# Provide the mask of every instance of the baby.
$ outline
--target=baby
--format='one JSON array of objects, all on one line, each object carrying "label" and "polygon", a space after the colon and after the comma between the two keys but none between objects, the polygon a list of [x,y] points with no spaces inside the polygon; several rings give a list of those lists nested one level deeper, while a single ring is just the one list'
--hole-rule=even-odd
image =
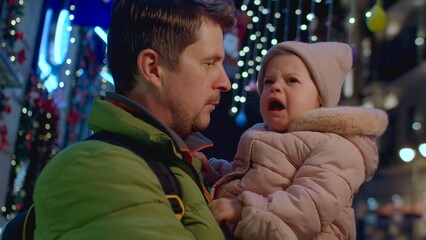
[{"label": "baby", "polygon": [[255,125],[246,131],[241,137],[236,155],[232,162],[217,158],[203,159],[203,167],[206,180],[213,184],[212,193],[214,200],[209,205],[217,221],[226,223],[238,239],[356,239],[356,228],[352,203],[353,197],[363,183],[371,180],[378,166],[378,153],[375,139],[386,131],[388,122],[387,113],[378,109],[368,109],[360,107],[338,106],[343,83],[352,66],[352,50],[347,44],[335,42],[306,43],[290,41],[277,44],[271,48],[263,59],[258,79],[260,94],[260,111],[264,121]]}]

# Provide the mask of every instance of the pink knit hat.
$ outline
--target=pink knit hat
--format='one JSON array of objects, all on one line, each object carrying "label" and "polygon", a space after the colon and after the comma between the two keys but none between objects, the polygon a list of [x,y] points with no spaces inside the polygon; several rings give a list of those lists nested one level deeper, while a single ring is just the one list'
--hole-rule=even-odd
[{"label": "pink knit hat", "polygon": [[339,101],[342,86],[346,76],[352,68],[352,50],[347,44],[338,42],[329,42],[307,43],[292,41],[285,41],[287,42],[282,42],[272,47],[265,56],[261,64],[261,67],[258,78],[259,89],[261,94],[263,88],[263,84],[262,80],[265,73],[265,67],[267,64],[273,57],[281,55],[285,51],[289,51],[300,57],[307,66],[311,73],[318,89],[322,103],[324,107],[336,107]]}]

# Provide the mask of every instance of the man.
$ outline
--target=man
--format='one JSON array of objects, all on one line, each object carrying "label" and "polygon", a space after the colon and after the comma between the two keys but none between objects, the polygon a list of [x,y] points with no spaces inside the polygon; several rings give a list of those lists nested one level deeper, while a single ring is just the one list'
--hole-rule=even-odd
[{"label": "man", "polygon": [[201,164],[198,159],[192,158],[191,153],[200,150],[201,145],[195,145],[196,149],[190,149],[184,141],[194,139],[191,134],[206,128],[210,121],[210,114],[219,102],[221,92],[230,90],[230,82],[223,68],[224,50],[222,45],[223,31],[236,23],[236,11],[232,1],[219,0],[116,0],[113,7],[108,39],[107,51],[110,70],[115,82],[116,93],[107,93],[105,97],[98,97],[89,116],[89,126],[94,132],[107,131],[123,136],[148,149],[150,154],[170,162],[171,168],[180,185],[185,212],[182,219],[178,220],[173,212],[157,177],[147,164],[138,155],[127,149],[101,141],[84,141],[73,145],[60,152],[43,170],[36,184],[34,198],[36,210],[35,239],[187,239],[224,239],[225,237],[208,208],[199,176]]}]

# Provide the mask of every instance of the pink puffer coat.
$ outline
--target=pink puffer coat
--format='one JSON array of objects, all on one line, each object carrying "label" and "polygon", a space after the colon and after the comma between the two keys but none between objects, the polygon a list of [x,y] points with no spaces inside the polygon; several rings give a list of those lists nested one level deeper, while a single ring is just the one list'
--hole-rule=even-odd
[{"label": "pink puffer coat", "polygon": [[[337,107],[335,108],[322,108],[307,112],[293,122],[286,133],[279,133],[266,130],[263,124],[256,124],[242,135],[235,158],[232,164],[233,172],[226,175],[215,184],[212,190],[215,198],[230,197],[238,197],[243,203],[243,218],[235,228],[235,236],[242,239],[346,239],[356,239],[354,212],[351,206],[353,197],[361,185],[372,178],[378,166],[378,154],[375,139],[383,134],[388,124],[387,114],[382,110],[357,107]],[[215,159],[210,159],[211,164],[215,165]]]}]

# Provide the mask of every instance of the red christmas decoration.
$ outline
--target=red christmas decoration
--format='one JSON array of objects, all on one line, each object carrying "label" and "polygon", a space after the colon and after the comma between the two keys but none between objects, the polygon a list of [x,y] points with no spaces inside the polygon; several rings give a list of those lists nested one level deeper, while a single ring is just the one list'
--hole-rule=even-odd
[{"label": "red christmas decoration", "polygon": [[76,125],[80,119],[81,118],[81,114],[79,112],[76,108],[72,108],[69,112],[68,114],[67,121],[68,122],[72,125]]},{"label": "red christmas decoration", "polygon": [[10,144],[7,138],[7,129],[6,125],[4,125],[0,127],[0,151],[9,146]]},{"label": "red christmas decoration", "polygon": [[17,60],[19,64],[22,64],[26,59],[26,51],[23,49],[22,49],[18,52],[17,56]]},{"label": "red christmas decoration", "polygon": [[16,35],[16,40],[23,40],[23,33],[21,32],[17,32]]},{"label": "red christmas decoration", "polygon": [[[11,111],[11,107],[8,103],[9,99],[9,97],[4,95],[4,93],[0,92],[0,121],[4,115],[5,114],[9,114]],[[0,151],[10,145],[7,136],[7,128],[6,124],[1,123],[0,126]]]}]

